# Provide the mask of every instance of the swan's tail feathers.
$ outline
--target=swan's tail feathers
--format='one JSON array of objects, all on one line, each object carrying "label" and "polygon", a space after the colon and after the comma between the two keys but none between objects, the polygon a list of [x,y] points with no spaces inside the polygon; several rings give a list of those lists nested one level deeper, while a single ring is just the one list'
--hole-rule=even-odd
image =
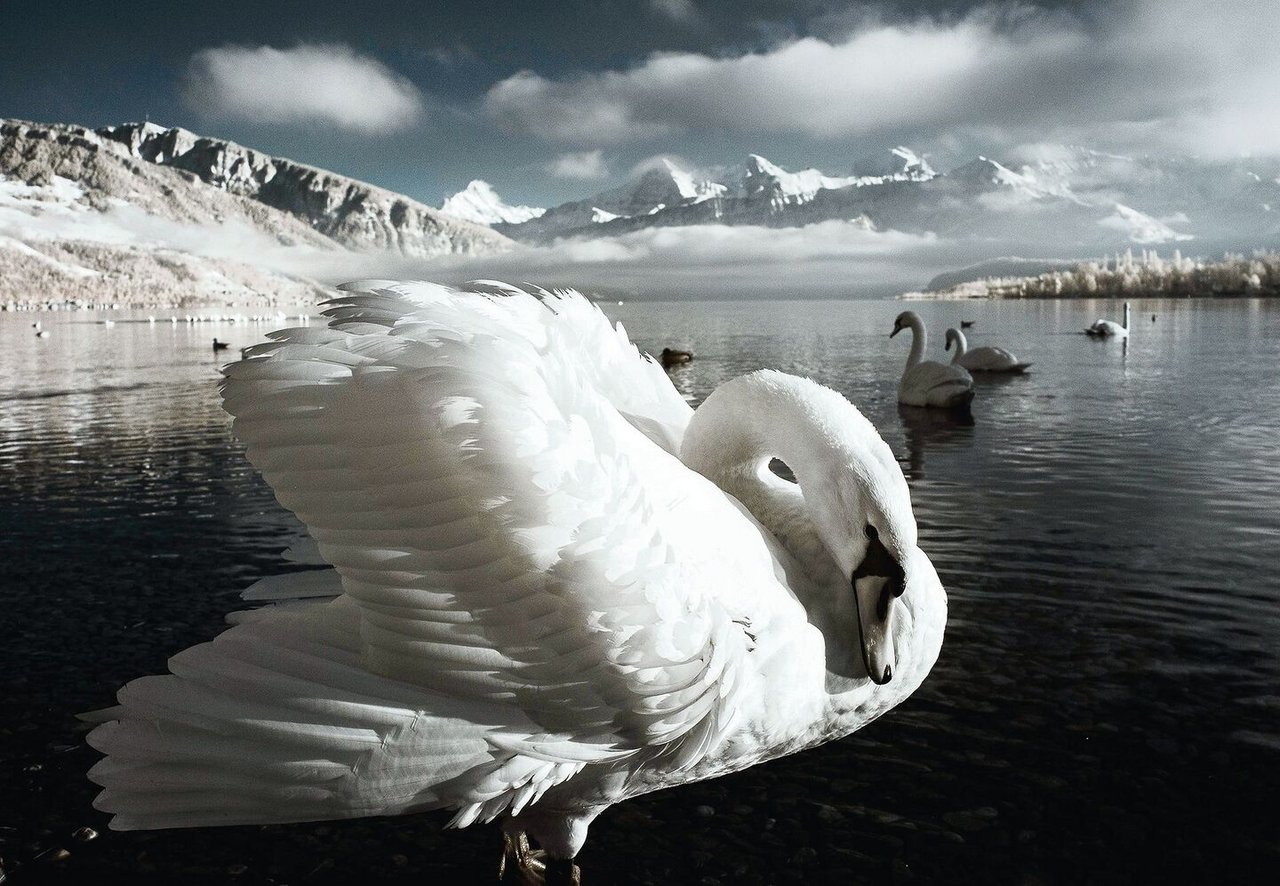
[{"label": "swan's tail feathers", "polygon": [[1011,373],[1020,374],[1024,373],[1034,364],[1030,362],[1021,362],[1013,365],[1007,370]]},{"label": "swan's tail feathers", "polygon": [[422,690],[370,673],[364,668],[350,638],[351,621],[340,602],[295,612],[276,611],[274,616],[232,628],[213,641],[186,650],[170,660],[171,675],[139,678],[121,689],[113,719],[98,726],[88,735],[89,744],[108,755],[88,773],[103,789],[94,806],[114,814],[111,827],[123,830],[195,826],[295,822],[410,812],[444,805],[433,788],[488,757],[483,737],[460,720],[425,714]]}]

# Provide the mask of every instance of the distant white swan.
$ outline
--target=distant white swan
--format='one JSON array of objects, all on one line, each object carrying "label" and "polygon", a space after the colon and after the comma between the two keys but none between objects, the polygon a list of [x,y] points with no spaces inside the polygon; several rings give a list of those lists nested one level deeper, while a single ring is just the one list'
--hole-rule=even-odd
[{"label": "distant white swan", "polygon": [[909,310],[898,314],[890,338],[906,328],[912,331],[912,344],[898,388],[898,401],[904,405],[949,408],[967,407],[974,397],[972,376],[963,367],[921,359],[927,344],[927,336],[923,322],[915,312]]},{"label": "distant white swan", "polygon": [[1129,333],[1130,319],[1130,303],[1124,302],[1123,325],[1118,324],[1113,321],[1102,319],[1098,319],[1089,327],[1084,330],[1087,335],[1095,337],[1106,337],[1127,338]]},{"label": "distant white swan", "polygon": [[955,350],[952,360],[952,365],[960,366],[971,372],[1008,373],[1024,373],[1032,364],[1018,361],[1015,355],[1003,348],[982,346],[969,350],[964,332],[950,327],[946,332],[945,350],[951,350],[954,342]]},{"label": "distant white swan", "polygon": [[[105,789],[95,803],[122,829],[319,820],[451,808],[457,826],[504,817],[507,863],[534,870],[525,833],[546,850],[548,881],[569,882],[590,822],[611,804],[647,792],[728,773],[850,733],[905,699],[923,680],[939,654],[946,616],[946,594],[918,542],[908,488],[893,454],[864,416],[842,396],[807,379],[764,370],[726,382],[693,413],[656,362],[643,356],[578,293],[525,292],[492,282],[462,290],[370,280],[331,304],[328,327],[285,330],[224,370],[223,400],[251,461],[308,528],[317,556],[333,568],[265,579],[245,596],[291,604],[250,611],[220,637],[173,656],[170,674],[133,680],[88,740],[107,755],[90,773]],[[776,478],[767,467],[774,455],[790,465],[799,484]]]}]

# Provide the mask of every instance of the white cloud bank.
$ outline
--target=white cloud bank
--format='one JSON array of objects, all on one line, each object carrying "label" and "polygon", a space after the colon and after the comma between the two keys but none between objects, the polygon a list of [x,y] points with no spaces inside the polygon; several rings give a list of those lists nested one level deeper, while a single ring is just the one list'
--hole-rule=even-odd
[{"label": "white cloud bank", "polygon": [[198,51],[190,59],[183,88],[183,100],[194,110],[214,118],[246,120],[258,123],[328,124],[363,133],[389,132],[404,129],[419,120],[423,113],[422,97],[414,85],[375,59],[359,55],[343,44],[303,45],[283,50],[270,47],[225,46]]},{"label": "white cloud bank", "polygon": [[547,164],[546,169],[550,174],[558,178],[570,180],[585,181],[599,180],[608,176],[609,172],[607,164],[604,160],[600,149],[562,154]]},{"label": "white cloud bank", "polygon": [[829,139],[909,133],[925,139],[963,128],[1010,141],[1073,137],[1219,153],[1280,151],[1280,66],[1273,60],[1280,41],[1280,6],[1269,0],[1230,0],[1209,6],[1186,0],[1139,0],[1099,10],[1091,20],[1019,4],[990,5],[953,19],[922,18],[906,23],[863,22],[841,39],[793,38],[765,51],[727,57],[682,52],[656,53],[634,67],[555,80],[524,70],[492,86],[483,102],[486,113],[503,127],[570,144],[619,142],[685,130],[794,133]]},{"label": "white cloud bank", "polygon": [[969,255],[961,245],[930,235],[872,231],[855,222],[828,221],[799,228],[772,228],[753,226],[710,226],[650,228],[597,239],[564,239],[547,246],[520,245],[505,253],[474,258],[451,256],[413,264],[398,270],[414,275],[457,282],[478,277],[527,281],[547,286],[568,286],[615,297],[663,297],[667,298],[793,296],[824,297],[864,297],[888,295],[923,286],[933,274],[952,267]]}]

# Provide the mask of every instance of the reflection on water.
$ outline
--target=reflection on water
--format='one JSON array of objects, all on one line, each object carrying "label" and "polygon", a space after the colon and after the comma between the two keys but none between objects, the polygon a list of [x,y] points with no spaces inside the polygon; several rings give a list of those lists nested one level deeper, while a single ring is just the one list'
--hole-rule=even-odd
[{"label": "reflection on water", "polygon": [[[1280,542],[1280,305],[1257,301],[1135,302],[1132,341],[1092,341],[1078,331],[1114,306],[1087,302],[918,303],[939,360],[944,328],[971,317],[970,344],[1002,345],[1035,364],[1027,376],[981,378],[969,420],[896,405],[895,389],[908,348],[887,336],[900,303],[883,302],[625,304],[606,308],[646,349],[689,348],[697,358],[669,373],[678,390],[698,402],[723,380],[763,366],[811,376],[846,394],[881,431],[908,475],[922,540],[951,595],[951,617],[943,656],[926,687],[891,716],[846,741],[733,777],[628,803],[598,821],[583,859],[588,871],[630,871],[617,882],[1039,882],[1264,881],[1280,860],[1272,802],[1280,783],[1280,586],[1273,569]],[[0,579],[12,632],[0,655],[0,691],[10,703],[0,734],[0,856],[13,857],[82,823],[102,828],[81,773],[91,760],[71,728],[68,713],[102,705],[122,680],[162,669],[168,654],[217,632],[240,587],[277,566],[276,551],[295,526],[245,464],[217,402],[213,334],[239,349],[271,327],[75,323],[72,315],[44,319],[51,336],[36,340],[26,317],[0,314]],[[313,862],[315,831],[305,828],[105,837],[84,870],[133,871],[144,846],[163,873],[184,870],[175,857],[208,857],[216,872],[240,861],[262,870],[287,845]],[[483,832],[439,836],[433,826],[391,822],[334,827],[324,838],[334,876],[368,876],[368,848],[415,839],[414,865],[464,864],[493,847]],[[313,868],[284,853],[273,877],[301,882]],[[745,871],[725,879],[724,858],[748,859]]]},{"label": "reflection on water", "polygon": [[897,404],[897,412],[904,431],[908,457],[903,469],[908,481],[912,482],[924,479],[925,453],[930,448],[936,449],[956,447],[966,448],[972,444],[972,429],[976,423],[971,410],[945,410]]}]

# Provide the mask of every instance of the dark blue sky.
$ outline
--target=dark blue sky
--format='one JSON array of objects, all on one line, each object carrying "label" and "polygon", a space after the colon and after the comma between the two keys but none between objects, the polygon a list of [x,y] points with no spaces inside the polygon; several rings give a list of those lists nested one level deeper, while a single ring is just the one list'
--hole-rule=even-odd
[{"label": "dark blue sky", "polygon": [[1278,16],[1272,0],[1235,0],[1201,14],[1189,0],[1017,5],[952,2],[839,3],[814,0],[723,2],[696,0],[513,2],[180,2],[5,0],[0,5],[0,116],[99,125],[148,117],[373,181],[435,204],[474,177],[487,178],[510,202],[556,202],[592,192],[624,178],[637,161],[668,152],[703,166],[739,161],[747,152],[761,153],[792,169],[814,164],[834,174],[903,140],[943,161],[1045,139],[1110,140],[1102,147],[1213,149],[1210,134],[1231,123],[1238,131],[1221,150],[1271,151],[1280,141],[1273,108],[1276,80],[1272,54]]}]

